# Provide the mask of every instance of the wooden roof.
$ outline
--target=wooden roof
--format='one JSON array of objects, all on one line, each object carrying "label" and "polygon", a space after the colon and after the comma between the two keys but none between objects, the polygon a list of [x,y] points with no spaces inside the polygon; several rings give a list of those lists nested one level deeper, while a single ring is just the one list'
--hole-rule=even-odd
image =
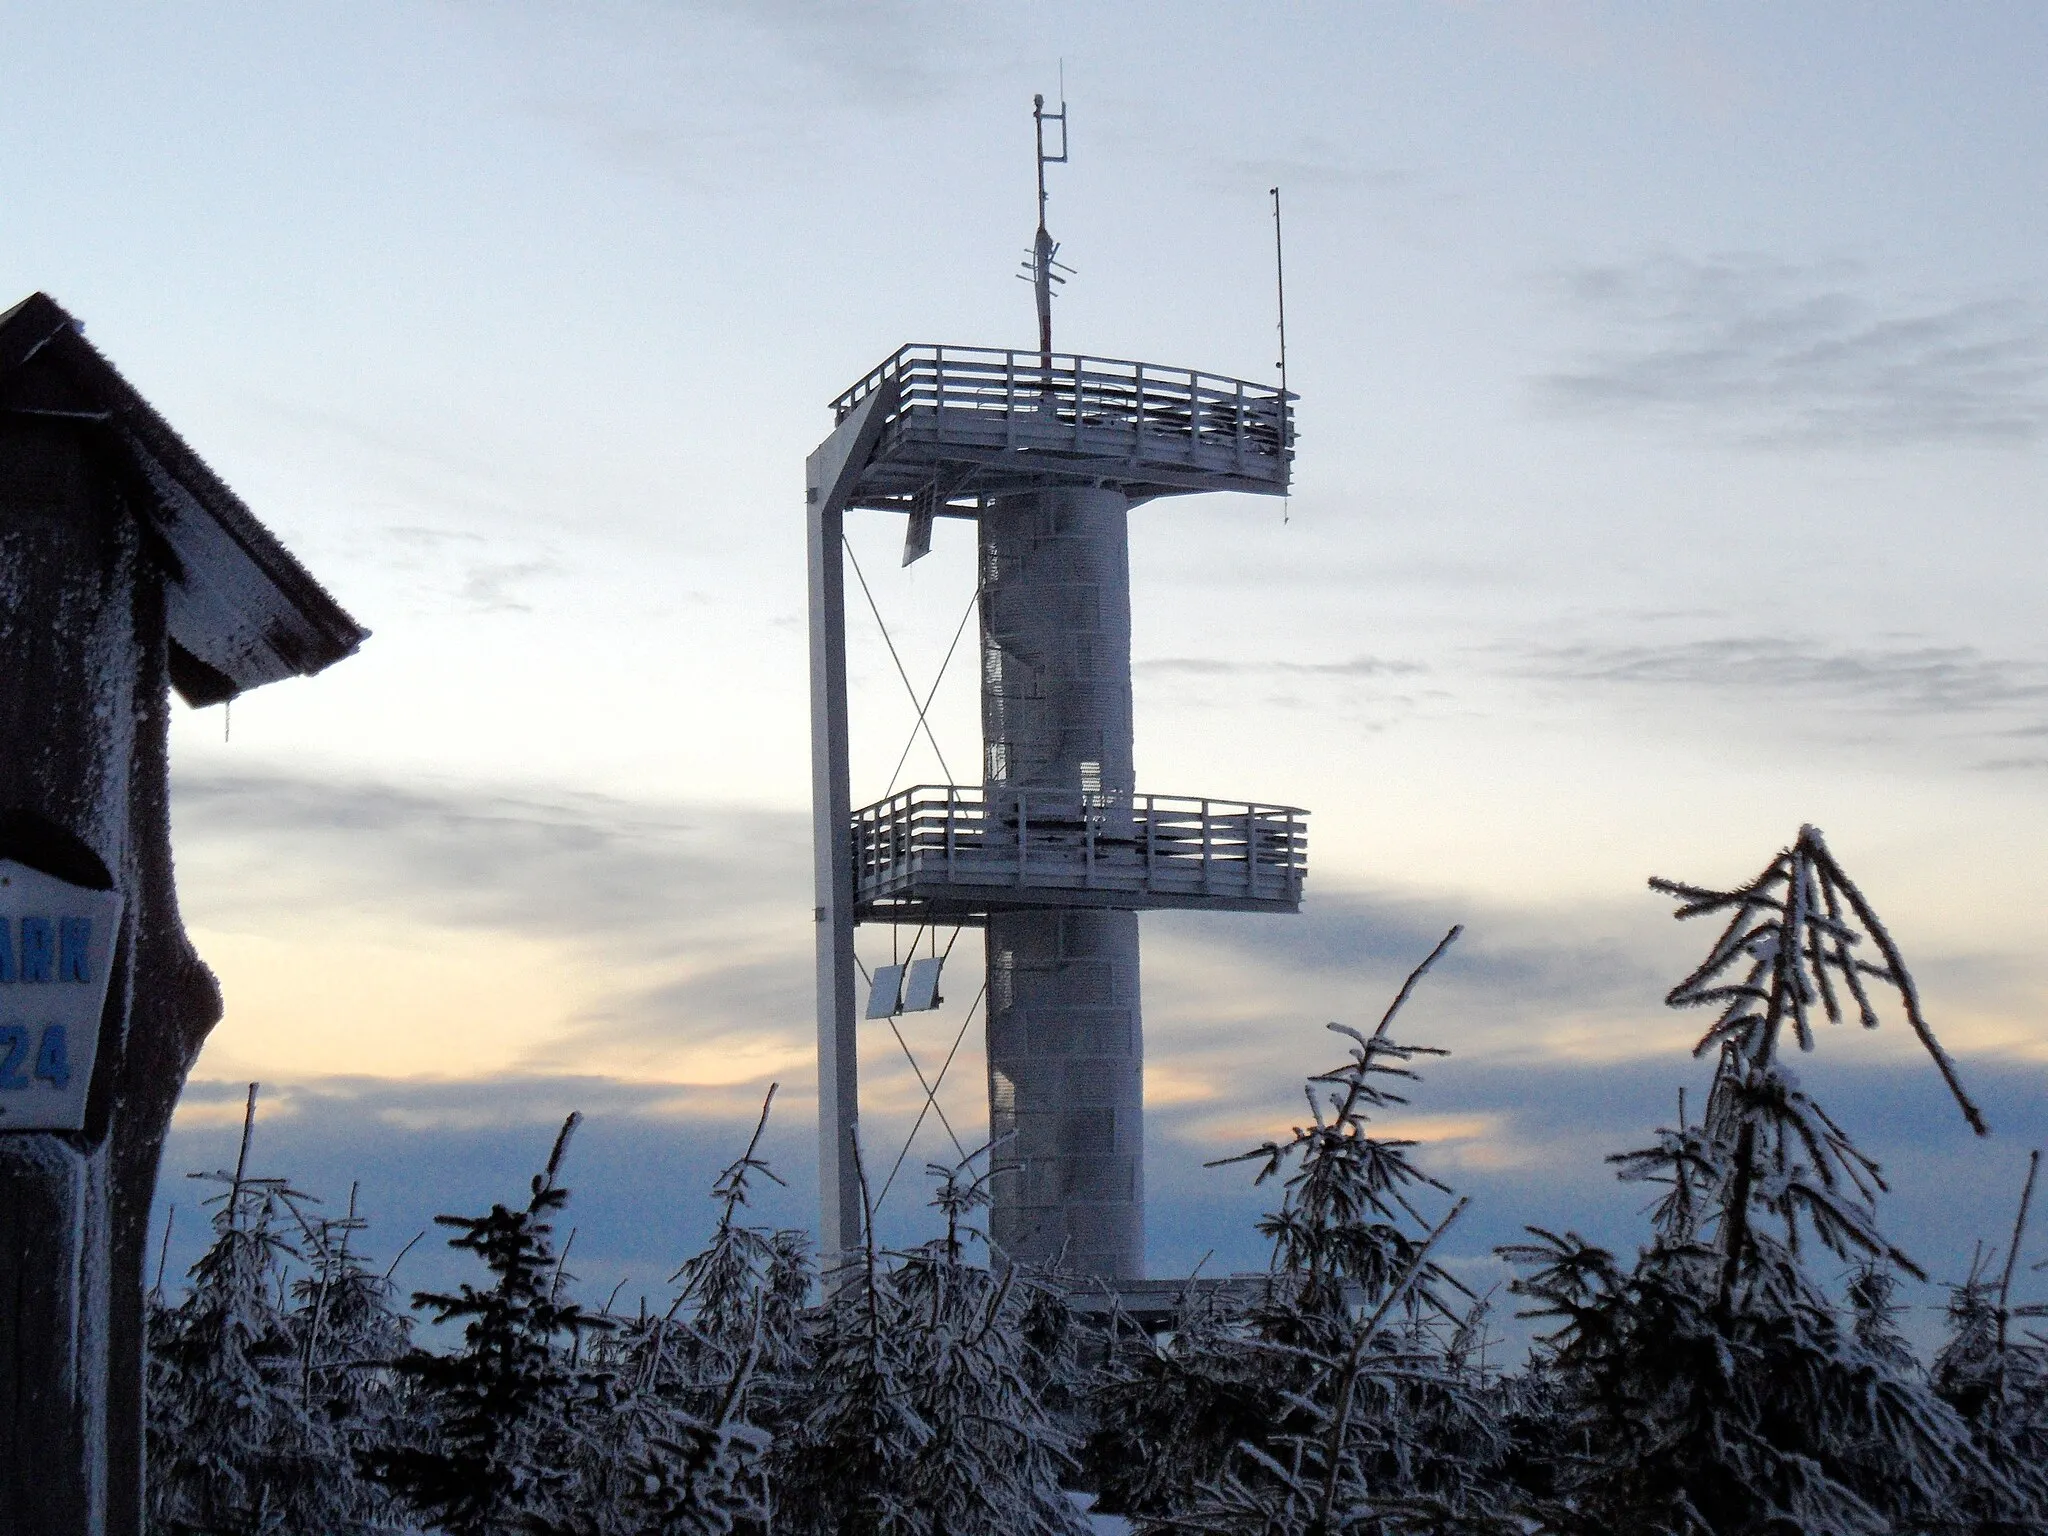
[{"label": "wooden roof", "polygon": [[191,705],[219,703],[251,688],[290,676],[312,675],[356,651],[369,633],[344,610],[84,336],[81,324],[45,294],[36,293],[0,315],[0,391],[33,369],[56,376],[64,398],[10,405],[6,412],[100,421],[147,491],[144,511],[173,557],[165,586],[172,682]]}]

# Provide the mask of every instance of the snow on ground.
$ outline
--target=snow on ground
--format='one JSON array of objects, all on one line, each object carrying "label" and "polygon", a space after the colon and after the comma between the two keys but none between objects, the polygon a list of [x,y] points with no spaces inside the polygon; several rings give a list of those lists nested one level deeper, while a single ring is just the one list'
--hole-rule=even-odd
[{"label": "snow on ground", "polygon": [[1070,1495],[1088,1517],[1092,1530],[1100,1536],[1127,1536],[1132,1528],[1127,1518],[1109,1514],[1092,1512],[1093,1494],[1075,1492]]}]

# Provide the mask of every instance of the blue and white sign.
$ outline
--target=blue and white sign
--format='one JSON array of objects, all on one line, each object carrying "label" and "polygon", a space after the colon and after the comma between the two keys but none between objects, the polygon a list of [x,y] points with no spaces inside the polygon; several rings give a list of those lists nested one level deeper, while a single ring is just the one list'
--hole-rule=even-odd
[{"label": "blue and white sign", "polygon": [[81,888],[12,861],[0,860],[0,1131],[82,1129],[122,904],[119,893]]}]

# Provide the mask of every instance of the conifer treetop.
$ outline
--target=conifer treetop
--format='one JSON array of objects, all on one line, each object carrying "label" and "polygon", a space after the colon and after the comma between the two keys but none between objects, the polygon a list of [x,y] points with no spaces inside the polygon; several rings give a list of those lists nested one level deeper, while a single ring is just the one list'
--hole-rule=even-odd
[{"label": "conifer treetop", "polygon": [[[1719,1006],[1722,1012],[1695,1047],[1695,1056],[1727,1043],[1746,1064],[1761,1067],[1771,1062],[1788,1023],[1802,1051],[1814,1049],[1812,1025],[1816,1007],[1831,1022],[1841,1022],[1848,1001],[1866,1029],[1880,1024],[1869,982],[1895,990],[1905,1015],[1974,1132],[1987,1136],[1989,1127],[1924,1015],[1917,987],[1894,940],[1869,902],[1832,855],[1820,830],[1810,824],[1747,885],[1723,892],[1653,876],[1650,888],[1678,899],[1677,920],[1729,911],[1728,923],[1702,963],[1666,995],[1667,1007]],[[1851,952],[1867,941],[1882,963]]]}]

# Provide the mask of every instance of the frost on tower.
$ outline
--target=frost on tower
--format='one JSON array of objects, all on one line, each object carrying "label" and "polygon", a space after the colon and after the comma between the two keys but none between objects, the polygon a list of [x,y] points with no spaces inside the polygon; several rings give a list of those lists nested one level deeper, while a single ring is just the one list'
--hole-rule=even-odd
[{"label": "frost on tower", "polygon": [[[809,459],[808,488],[823,1251],[848,1253],[860,1243],[863,1205],[852,1148],[858,1116],[855,924],[972,925],[986,928],[989,1107],[996,1168],[989,1238],[999,1260],[1060,1264],[1074,1275],[1122,1283],[1143,1275],[1142,1065],[1138,911],[1167,908],[1295,912],[1305,876],[1305,812],[1286,806],[1138,792],[1133,747],[1128,511],[1153,499],[1211,491],[1285,494],[1293,444],[1291,398],[1281,389],[1176,367],[1053,353],[1049,318],[1057,248],[1045,230],[1044,165],[1065,160],[1065,109],[1047,114],[1037,101],[1039,224],[1028,265],[1038,306],[1036,352],[920,344],[901,348],[832,402],[837,427]],[[842,527],[847,508],[900,512],[908,518],[905,564],[927,551],[935,517],[973,519],[978,537],[983,783],[917,786],[857,810],[851,804],[847,745]],[[930,1005],[890,967],[868,1012]],[[1060,154],[1046,154],[1046,124],[1059,124]]]}]

